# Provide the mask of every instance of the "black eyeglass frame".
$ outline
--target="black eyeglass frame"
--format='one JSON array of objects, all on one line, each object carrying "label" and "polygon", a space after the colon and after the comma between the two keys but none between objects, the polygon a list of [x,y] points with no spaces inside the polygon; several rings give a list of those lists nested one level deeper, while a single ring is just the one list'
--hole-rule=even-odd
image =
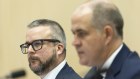
[{"label": "black eyeglass frame", "polygon": [[[31,45],[34,51],[38,51],[38,50],[42,49],[43,43],[45,41],[52,42],[56,42],[60,43],[60,41],[56,39],[37,39],[39,40],[35,40],[30,43],[25,43],[20,45],[20,47],[23,54],[27,54],[29,52],[24,53],[26,52],[23,52],[24,51],[21,49],[26,48],[28,49],[30,45]],[[33,44],[33,43],[37,41],[41,41],[41,45],[42,44],[40,48],[36,50]],[[25,47],[25,45],[26,45],[26,46]]]}]

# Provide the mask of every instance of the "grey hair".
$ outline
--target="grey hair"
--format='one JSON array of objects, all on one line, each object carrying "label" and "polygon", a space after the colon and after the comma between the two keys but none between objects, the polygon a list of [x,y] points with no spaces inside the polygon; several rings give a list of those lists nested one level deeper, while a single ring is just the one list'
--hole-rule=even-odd
[{"label": "grey hair", "polygon": [[103,3],[99,3],[94,6],[91,7],[94,8],[93,11],[93,19],[92,17],[93,21],[92,19],[93,22],[92,22],[94,26],[101,29],[102,28],[104,27],[102,26],[109,25],[116,29],[117,34],[122,38],[123,38],[123,26],[124,24],[123,19],[119,10],[115,5],[110,3],[102,2]]},{"label": "grey hair", "polygon": [[65,33],[63,29],[59,23],[55,21],[47,19],[38,19],[34,21],[28,25],[28,28],[38,27],[41,26],[50,27],[50,28],[52,32],[52,36],[50,36],[54,39],[56,39],[60,41],[64,46],[64,50],[66,51],[66,38]]}]

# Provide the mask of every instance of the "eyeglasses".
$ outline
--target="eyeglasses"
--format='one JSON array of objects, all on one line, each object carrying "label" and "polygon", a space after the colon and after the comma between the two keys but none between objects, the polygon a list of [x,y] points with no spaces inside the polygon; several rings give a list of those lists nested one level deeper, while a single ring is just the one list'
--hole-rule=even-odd
[{"label": "eyeglasses", "polygon": [[30,45],[31,45],[34,51],[38,51],[38,50],[42,49],[42,47],[44,43],[44,41],[53,42],[59,42],[60,44],[60,41],[56,39],[40,39],[38,40],[34,40],[33,42],[29,43],[25,43],[20,45],[21,50],[23,54],[27,54],[28,52],[27,51]]}]

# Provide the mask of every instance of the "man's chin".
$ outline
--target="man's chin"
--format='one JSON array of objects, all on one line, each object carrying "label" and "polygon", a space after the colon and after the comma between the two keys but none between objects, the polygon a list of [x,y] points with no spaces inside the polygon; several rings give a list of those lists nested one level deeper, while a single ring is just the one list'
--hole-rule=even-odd
[{"label": "man's chin", "polygon": [[34,72],[38,71],[40,68],[38,65],[30,65],[30,69]]},{"label": "man's chin", "polygon": [[32,62],[29,64],[30,68],[34,69],[38,68],[40,63],[38,62],[33,62],[32,64]]},{"label": "man's chin", "polygon": [[87,66],[91,67],[92,66],[91,63],[88,62],[84,60],[81,60],[79,61],[81,65]]},{"label": "man's chin", "polygon": [[86,62],[82,60],[79,60],[80,64],[82,65],[86,65]]}]

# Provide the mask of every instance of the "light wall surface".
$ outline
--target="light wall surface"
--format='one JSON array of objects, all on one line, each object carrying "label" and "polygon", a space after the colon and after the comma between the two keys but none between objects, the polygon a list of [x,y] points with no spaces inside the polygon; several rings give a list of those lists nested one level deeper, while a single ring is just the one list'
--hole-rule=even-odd
[{"label": "light wall surface", "polygon": [[[82,76],[86,73],[89,68],[81,65],[79,63],[79,59],[74,48],[71,43],[73,39],[73,36],[71,32],[71,24],[70,19],[72,14],[76,7],[80,6],[79,5],[88,0],[0,0],[0,49],[0,63],[1,61],[0,68],[0,77],[4,76],[5,75],[11,71],[19,69],[26,69],[27,73],[27,76],[20,79],[38,79],[39,77],[35,75],[31,71],[28,66],[27,55],[25,55],[21,53],[19,45],[25,42],[25,36],[27,28],[26,27],[29,23],[36,19],[45,18],[54,20],[60,23],[64,29],[66,33],[67,41],[67,60],[69,65],[74,68],[76,72]],[[139,6],[140,0],[109,0],[111,1],[115,4],[117,5],[121,12],[124,19],[125,24],[124,27],[124,41],[133,51],[135,50],[140,53],[140,42],[139,44],[140,36],[140,30],[139,32],[140,26],[139,28],[140,22],[139,23],[140,15],[140,4]]]}]

